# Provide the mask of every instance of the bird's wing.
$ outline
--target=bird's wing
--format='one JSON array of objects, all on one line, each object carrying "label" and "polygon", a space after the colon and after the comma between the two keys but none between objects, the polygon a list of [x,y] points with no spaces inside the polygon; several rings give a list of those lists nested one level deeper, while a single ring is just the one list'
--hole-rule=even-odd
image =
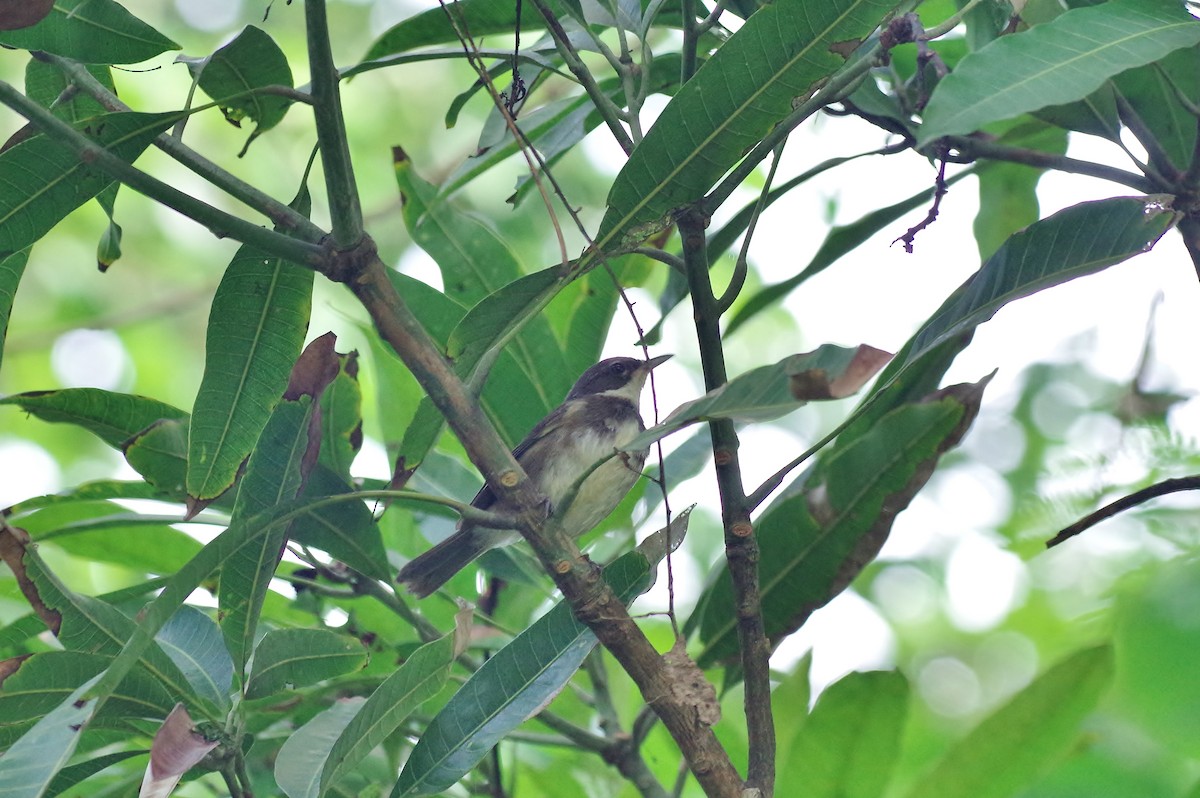
[{"label": "bird's wing", "polygon": [[[519,461],[534,449],[549,436],[560,429],[566,421],[579,410],[575,402],[565,402],[552,411],[538,423],[512,451],[513,457]],[[486,483],[472,500],[471,505],[480,509],[488,509],[494,505],[497,497]],[[530,462],[522,464],[531,479],[536,479],[544,458],[533,458]]]}]

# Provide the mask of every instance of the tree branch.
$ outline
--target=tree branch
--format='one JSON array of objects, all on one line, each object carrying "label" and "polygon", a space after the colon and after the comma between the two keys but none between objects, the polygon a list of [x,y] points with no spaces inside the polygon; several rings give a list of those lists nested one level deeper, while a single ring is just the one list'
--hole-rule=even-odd
[{"label": "tree branch", "polygon": [[[726,556],[732,579],[745,691],[744,703],[748,730],[749,754],[747,786],[760,789],[765,797],[773,794],[775,770],[775,733],[770,697],[769,665],[770,647],[763,624],[758,570],[759,551],[743,486],[737,450],[740,444],[731,419],[709,421],[725,534]],[[705,234],[706,218],[696,211],[689,211],[677,218],[679,226],[707,392],[714,390],[728,382],[718,324],[720,313],[710,280]]]},{"label": "tree branch", "polygon": [[339,74],[332,57],[324,0],[305,0],[306,32],[310,64],[314,115],[331,216],[332,236],[337,250],[348,250],[358,246],[365,237],[361,207],[350,156],[340,98]]},{"label": "tree branch", "polygon": [[1088,515],[1079,521],[1063,529],[1045,544],[1047,548],[1053,547],[1089,529],[1102,521],[1114,516],[1120,512],[1140,505],[1154,498],[1176,492],[1200,489],[1200,474],[1187,477],[1168,479],[1123,497]]},{"label": "tree branch", "polygon": [[950,149],[957,151],[958,155],[949,159],[953,161],[988,159],[1023,164],[1040,168],[1085,175],[1115,182],[1147,194],[1168,190],[1144,176],[1113,167],[1035,150],[1005,145],[981,137],[965,136],[949,136],[939,140]]}]

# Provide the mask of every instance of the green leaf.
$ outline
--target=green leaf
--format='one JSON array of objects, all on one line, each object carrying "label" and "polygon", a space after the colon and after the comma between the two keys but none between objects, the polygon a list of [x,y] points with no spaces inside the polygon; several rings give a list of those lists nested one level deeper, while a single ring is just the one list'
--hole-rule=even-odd
[{"label": "green leaf", "polygon": [[344,730],[359,713],[366,700],[359,696],[340,698],[328,709],[318,714],[291,735],[280,748],[275,762],[274,773],[277,785],[290,798],[319,798],[323,793],[321,781],[322,766],[329,761],[331,748],[340,737]]},{"label": "green leaf", "polygon": [[[799,628],[812,612],[840,593],[883,546],[895,516],[905,508],[928,479],[939,457],[959,442],[977,412],[986,380],[983,384],[952,386],[922,402],[898,407],[855,437],[840,436],[822,464],[820,484],[806,484],[802,476],[801,489],[789,490],[754,522],[760,549],[759,573],[765,631],[775,641]],[[697,614],[705,650],[697,660],[703,668],[736,654],[738,647],[731,578],[728,569],[722,567]]]},{"label": "green leaf", "polygon": [[[89,118],[107,113],[107,109],[85,92],[76,92],[65,102],[57,102],[71,84],[62,70],[53,64],[32,57],[26,66],[25,75],[26,95],[32,100],[49,109],[59,118],[73,124]],[[91,65],[86,67],[88,72],[104,86],[115,93],[111,67],[105,65]]]},{"label": "green leaf", "polygon": [[231,486],[243,461],[248,457],[288,382],[289,373],[300,352],[309,322],[314,272],[246,246],[241,247],[229,265],[213,299],[207,335],[205,371],[191,417],[186,484],[188,494],[198,500],[214,499]]},{"label": "green leaf", "polygon": [[8,325],[15,299],[16,292],[25,268],[30,251],[26,249],[19,252],[14,253],[0,260],[0,364],[2,364],[4,347]]},{"label": "green leaf", "polygon": [[133,757],[146,755],[149,751],[145,749],[135,749],[96,756],[91,755],[86,759],[61,769],[50,784],[46,794],[50,796],[57,796],[63,794],[69,789],[113,765]]},{"label": "green leaf", "polygon": [[[743,305],[729,323],[724,333],[728,335],[762,311],[791,292],[808,279],[823,271],[845,255],[853,251],[871,236],[890,225],[907,213],[932,201],[934,189],[925,189],[902,201],[881,209],[871,212],[851,223],[831,228],[817,252],[807,266],[796,275],[773,285],[766,286]],[[945,181],[948,187],[974,170],[966,170]]]},{"label": "green leaf", "polygon": [[[372,44],[362,61],[372,61],[393,54],[431,45],[458,41],[458,36],[445,10],[441,8],[432,8],[404,19],[389,29]],[[453,11],[474,37],[511,34],[517,24],[516,5],[507,3],[496,3],[489,0],[461,0]],[[535,6],[523,6],[519,24],[522,32],[544,28],[544,21]],[[546,5],[560,18],[566,15],[567,4],[579,6],[569,0],[551,0]]]},{"label": "green leaf", "polygon": [[[21,663],[17,671],[4,679],[0,702],[0,741],[8,739],[14,732],[25,731],[39,719],[61,704],[78,686],[101,673],[111,664],[114,657],[73,651],[51,651],[33,655]],[[108,727],[122,727],[128,718],[164,718],[177,702],[160,683],[139,667],[130,672],[113,693],[112,699],[97,716],[96,722]]]},{"label": "green leaf", "polygon": [[[388,565],[387,554],[378,525],[370,508],[360,499],[348,500],[313,508],[296,519],[289,532],[289,537],[297,542],[326,552],[332,557],[371,578],[387,581],[394,575]],[[318,466],[309,477],[304,487],[303,496],[310,501],[333,496],[353,496],[355,488],[330,470]]]},{"label": "green leaf", "polygon": [[1068,130],[1081,132],[1102,137],[1114,142],[1119,142],[1121,135],[1121,124],[1117,113],[1114,90],[1111,84],[1107,83],[1097,91],[1082,100],[1061,105],[1048,106],[1037,110],[1033,115],[1037,118]]},{"label": "green leaf", "polygon": [[0,405],[15,405],[44,421],[75,424],[92,433],[114,448],[119,448],[131,438],[161,419],[186,419],[189,415],[180,409],[151,398],[90,388],[73,388],[54,391],[40,391],[17,394],[0,399]]},{"label": "green leaf", "polygon": [[[277,405],[249,459],[239,488],[231,522],[240,521],[296,497],[301,489],[304,478],[303,464],[313,444],[310,426],[313,409],[313,397],[305,395],[296,400],[285,399]],[[275,525],[257,540],[256,545],[242,547],[238,555],[223,562],[218,592],[219,616],[224,637],[238,674],[243,674],[252,650],[263,602],[286,544],[288,528],[284,525]]]},{"label": "green leaf", "polygon": [[[456,337],[452,332],[447,345],[449,355],[457,361],[464,341],[504,334],[508,339],[506,349],[520,369],[498,366],[483,397],[485,409],[513,444],[556,405],[571,385],[563,354],[547,321],[535,313],[553,295],[542,281],[557,279],[554,269],[527,276],[506,241],[484,220],[453,208],[432,186],[419,178],[406,158],[401,157],[395,163],[397,180],[404,199],[404,219],[413,238],[440,266],[447,296],[460,304],[474,306],[463,320],[466,330]],[[512,396],[528,397],[528,401],[513,405]],[[459,376],[465,376],[473,364],[460,367]]]},{"label": "green leaf", "polygon": [[328,711],[319,715],[299,730],[284,744],[276,761],[276,781],[290,798],[317,798],[346,775],[352,772],[367,755],[397,730],[402,722],[423,703],[437,694],[448,680],[461,633],[456,632],[422,646],[409,657],[400,668],[385,679],[366,701],[340,702]]},{"label": "green leaf", "polygon": [[1113,657],[1111,648],[1104,646],[1081,651],[1050,668],[952,747],[906,794],[911,798],[937,795],[941,798],[1004,798],[1017,794],[1066,752],[1079,735],[1079,725],[1092,710],[1112,679]]},{"label": "green leaf", "polygon": [[885,0],[829,0],[815,4],[806,0],[777,0],[755,13],[673,97],[615,179],[608,198],[608,208],[596,237],[596,249],[604,253],[643,239],[667,225],[671,211],[698,199],[778,122],[791,113],[796,97],[806,97],[846,62],[838,52],[870,34],[894,4]]},{"label": "green leaf", "polygon": [[[561,601],[482,665],[432,720],[411,753],[392,791],[392,798],[434,794],[449,788],[471,769],[503,737],[548,703],[572,676],[598,641],[589,629],[575,618],[569,605]],[[637,549],[622,556],[604,569],[604,578],[622,602],[627,604],[651,586],[658,564],[666,553],[667,537],[665,528],[646,539]],[[686,532],[688,513],[683,512],[672,521],[670,543],[677,546]]]},{"label": "green leaf", "polygon": [[1165,174],[1186,170],[1192,160],[1196,139],[1196,119],[1180,102],[1177,91],[1194,103],[1200,101],[1200,49],[1193,47],[1175,51],[1154,64],[1127,71],[1115,77],[1113,81],[1118,92],[1167,157],[1169,163],[1163,164],[1156,160],[1154,165]]},{"label": "green leaf", "polygon": [[208,615],[196,608],[184,605],[178,610],[156,635],[158,644],[179,668],[197,695],[203,696],[218,708],[228,708],[233,679],[233,662],[225,646],[220,628]]},{"label": "green leaf", "polygon": [[83,726],[90,718],[97,702],[84,696],[98,680],[94,678],[81,685],[57,707],[41,719],[0,757],[0,793],[9,798],[40,798],[45,792],[54,776],[68,761],[78,742]]},{"label": "green leaf", "polygon": [[1200,43],[1200,25],[1180,4],[1155,0],[1113,0],[1100,5],[1070,10],[1053,21],[1013,35],[1004,36],[963,59],[954,71],[939,83],[926,107],[918,139],[919,148],[946,135],[969,133],[990,122],[1010,118],[1045,107],[1081,100],[1096,91],[1109,78],[1128,69],[1157,61],[1174,50]]},{"label": "green leaf", "polygon": [[186,497],[185,486],[187,464],[188,424],[186,419],[170,419],[156,423],[129,439],[122,448],[129,465],[145,478],[147,482],[167,497],[181,501]]},{"label": "green leaf", "polygon": [[[164,582],[156,598],[139,613],[139,623],[134,625],[120,652],[98,680],[88,684],[52,713],[50,721],[43,720],[22,738],[22,742],[29,738],[38,748],[39,761],[53,763],[51,767],[56,770],[67,760],[76,743],[76,735],[47,734],[47,723],[56,730],[59,713],[66,713],[68,706],[79,711],[72,716],[74,725],[86,724],[104,704],[128,673],[140,662],[156,662],[156,654],[166,658],[154,643],[154,636],[198,586],[227,559],[246,546],[253,546],[258,538],[275,524],[285,523],[304,506],[302,502],[293,502],[276,507],[244,522],[232,525],[214,539],[170,579]],[[0,758],[0,786],[11,773],[5,770],[9,763],[6,758]],[[174,694],[186,694],[186,688],[180,688]],[[104,634],[101,628],[95,637],[103,639]],[[142,592],[147,585],[139,585],[135,589]],[[69,618],[64,612],[64,629]],[[36,556],[27,552],[27,556],[36,561]],[[181,675],[179,685],[186,685]],[[166,659],[171,668],[176,667]]]},{"label": "green leaf", "polygon": [[321,443],[318,462],[347,482],[350,477],[350,467],[362,443],[362,391],[357,377],[359,368],[357,351],[338,355],[338,374],[321,395],[320,404],[320,417],[322,429]]},{"label": "green leaf", "polygon": [[170,526],[180,521],[177,515],[134,514],[114,503],[77,502],[46,508],[23,519],[23,526],[36,541],[52,545],[86,562],[107,562],[138,573],[170,574],[174,572],[199,551],[202,545],[185,533]]},{"label": "green leaf", "polygon": [[881,368],[891,356],[887,353],[865,345],[849,348],[826,344],[811,352],[793,355],[773,365],[759,367],[743,374],[699,398],[679,406],[661,423],[643,432],[623,447],[624,451],[635,451],[688,425],[712,419],[727,418],[744,421],[760,421],[774,419],[814,400],[843,398],[854,393]]},{"label": "green leaf", "polygon": [[807,798],[875,798],[885,794],[900,748],[907,708],[909,690],[907,681],[900,672],[851,673],[826,689],[819,698],[810,716],[793,740],[777,778],[780,784],[803,784]]},{"label": "green leaf", "polygon": [[[58,640],[66,650],[115,656],[135,634],[139,625],[115,607],[101,599],[76,593],[68,589],[48,568],[38,553],[30,547],[26,547],[22,559],[27,574],[41,601],[60,616],[61,624],[55,632]],[[156,646],[148,644],[134,661],[155,677],[172,696],[183,697],[192,695],[187,680],[171,660]]]},{"label": "green leaf", "polygon": [[1004,304],[1078,277],[1091,274],[1150,249],[1181,217],[1171,206],[1170,196],[1153,196],[1144,198],[1126,197],[1081,203],[1047,217],[1011,237],[971,278],[955,291],[925,323],[894,362],[900,367],[912,363],[940,344],[989,320]]},{"label": "green leaf", "polygon": [[292,689],[298,689],[360,669],[366,664],[367,653],[360,642],[352,637],[321,629],[281,629],[268,632],[255,649],[253,667],[246,689],[246,698],[251,699],[261,698]]},{"label": "green leaf", "polygon": [[266,32],[249,24],[238,36],[205,59],[187,59],[186,64],[202,90],[217,103],[228,121],[239,128],[243,119],[254,121],[256,126],[239,155],[243,156],[255,138],[278,124],[285,116],[292,103],[287,97],[257,91],[269,86],[294,87],[292,74],[286,55]]},{"label": "green leaf", "polygon": [[[978,170],[980,207],[974,221],[973,228],[982,261],[991,256],[1013,234],[1038,221],[1040,214],[1036,187],[1045,170],[1012,163],[993,162]],[[1004,127],[1013,128],[1000,137],[1000,143],[1025,147],[1059,155],[1066,154],[1067,136],[1065,131],[1023,118],[1014,124],[999,123]]]},{"label": "green leaf", "polygon": [[0,44],[32,51],[45,51],[86,63],[103,64],[132,64],[144,61],[168,50],[180,49],[177,44],[134,16],[114,0],[56,0],[51,14],[33,27],[9,31],[0,31]]},{"label": "green leaf", "polygon": [[[55,140],[38,135],[0,154],[0,255],[6,257],[27,247],[41,238],[63,218],[113,182],[109,175],[79,159],[74,153]],[[115,155],[128,162],[135,160],[158,135],[179,119],[179,113],[151,114],[120,112],[92,118],[79,126],[84,134]]]}]

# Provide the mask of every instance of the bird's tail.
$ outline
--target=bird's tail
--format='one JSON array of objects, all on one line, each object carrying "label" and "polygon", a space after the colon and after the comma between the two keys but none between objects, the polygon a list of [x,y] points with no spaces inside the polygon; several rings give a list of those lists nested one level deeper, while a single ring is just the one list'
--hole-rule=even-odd
[{"label": "bird's tail", "polygon": [[409,591],[420,599],[435,591],[461,570],[493,546],[493,542],[488,540],[484,530],[463,528],[406,564],[398,574],[398,581],[406,585]]}]

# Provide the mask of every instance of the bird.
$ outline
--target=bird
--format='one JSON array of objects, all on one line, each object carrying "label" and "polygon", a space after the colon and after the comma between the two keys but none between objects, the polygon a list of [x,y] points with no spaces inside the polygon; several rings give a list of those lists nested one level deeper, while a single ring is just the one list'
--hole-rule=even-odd
[{"label": "bird", "polygon": [[[511,453],[548,502],[552,514],[573,486],[596,463],[618,451],[646,428],[639,412],[640,395],[651,370],[672,357],[668,354],[644,360],[628,357],[615,357],[602,360],[584,371],[561,403],[536,425]],[[481,527],[462,519],[453,534],[404,566],[396,579],[418,598],[427,597],[487,550],[517,542],[522,536],[514,529],[497,529]],[[573,537],[580,537],[605,519],[638,480],[649,449],[622,453],[603,462],[583,481],[562,518],[562,528]],[[485,484],[470,503],[473,508],[515,514],[516,508],[503,501]]]}]

